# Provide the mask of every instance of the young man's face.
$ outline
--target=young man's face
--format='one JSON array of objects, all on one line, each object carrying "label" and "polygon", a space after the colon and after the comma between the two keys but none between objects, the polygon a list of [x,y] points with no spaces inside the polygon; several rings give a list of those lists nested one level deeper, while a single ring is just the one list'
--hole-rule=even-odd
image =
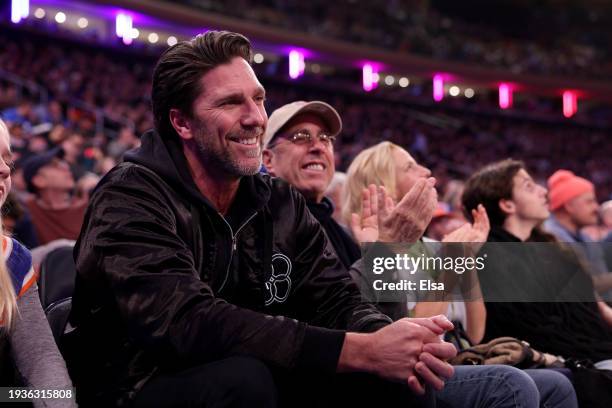
[{"label": "young man's face", "polygon": [[598,217],[599,205],[596,198],[595,193],[591,191],[582,194],[572,199],[564,205],[565,209],[572,219],[572,220],[579,228],[591,225],[596,225],[598,222]]},{"label": "young man's face", "polygon": [[33,178],[33,182],[38,190],[45,189],[70,190],[74,188],[75,183],[74,178],[70,170],[70,167],[66,161],[55,157],[51,162],[41,167]]},{"label": "young man's face", "polygon": [[536,183],[528,173],[524,169],[520,169],[513,179],[512,200],[514,207],[514,213],[519,219],[528,221],[541,222],[549,217],[548,201],[546,188]]},{"label": "young man's face", "polygon": [[417,163],[413,157],[404,149],[399,148],[394,150],[392,160],[394,161],[396,168],[396,193],[397,197],[393,197],[398,201],[401,200],[404,196],[415,184],[419,179],[431,177],[431,171],[427,168]]},{"label": "young man's face", "polygon": [[217,172],[220,170],[231,177],[237,177],[256,174],[261,166],[261,156],[264,131],[267,125],[267,116],[264,105],[265,91],[249,64],[242,58],[236,57],[226,64],[221,65],[207,72],[202,78],[203,92],[195,101],[193,107],[193,119],[188,119],[188,129],[183,132],[182,138],[193,138],[198,148],[198,155],[202,166],[210,168]]},{"label": "young man's face", "polygon": [[10,140],[8,132],[6,131],[4,127],[0,126],[0,206],[2,205],[11,189],[11,177],[12,155],[10,148]]},{"label": "young man's face", "polygon": [[612,228],[612,207],[607,207],[606,209],[602,211],[601,215],[604,226],[609,227],[607,228]]},{"label": "young man's face", "polygon": [[[328,127],[318,116],[310,113],[304,113],[296,116],[279,132],[272,143],[272,149],[268,149],[264,154],[265,166],[272,175],[282,178],[295,187],[308,199],[318,202],[322,199],[327,188],[331,182],[335,171],[333,144],[319,139],[319,135],[324,133],[329,134]],[[311,134],[312,138],[310,142],[302,143],[295,143],[291,141],[291,137],[298,132]]]}]

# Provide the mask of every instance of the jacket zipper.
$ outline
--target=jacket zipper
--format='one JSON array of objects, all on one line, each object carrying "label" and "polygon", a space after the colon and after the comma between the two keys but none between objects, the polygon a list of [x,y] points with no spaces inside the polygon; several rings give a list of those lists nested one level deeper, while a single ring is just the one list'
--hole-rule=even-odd
[{"label": "jacket zipper", "polygon": [[255,212],[243,223],[240,225],[241,226],[237,229],[235,235],[230,225],[224,217],[220,214],[221,217],[229,229],[232,237],[232,242],[229,261],[227,266],[224,280],[219,289],[220,293],[223,289],[229,276],[229,272],[233,258],[234,251],[236,251],[237,247],[237,236],[242,229],[244,227],[258,214]]}]

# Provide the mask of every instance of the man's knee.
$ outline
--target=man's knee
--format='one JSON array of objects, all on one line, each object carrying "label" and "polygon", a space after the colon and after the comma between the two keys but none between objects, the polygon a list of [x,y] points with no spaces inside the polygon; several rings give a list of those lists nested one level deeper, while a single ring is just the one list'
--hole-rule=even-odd
[{"label": "man's knee", "polygon": [[577,400],[574,388],[570,380],[563,374],[557,371],[550,369],[535,369],[526,371],[534,380],[540,393],[543,406],[570,407],[577,407]]},{"label": "man's knee", "polygon": [[561,373],[553,370],[546,370],[549,371],[549,375],[554,382],[556,392],[561,395],[569,395],[575,393],[573,384],[568,377]]},{"label": "man's knee", "polygon": [[514,401],[519,406],[531,406],[536,407],[540,406],[541,397],[539,388],[533,377],[523,370],[509,366],[500,366],[499,370],[503,373],[503,382],[506,387],[508,387]]},{"label": "man's knee", "polygon": [[249,357],[234,357],[224,361],[224,368],[217,378],[217,383],[222,384],[225,391],[225,396],[234,402],[232,406],[267,407],[275,407],[277,404],[277,395],[275,383],[272,375],[268,367],[262,361]]},{"label": "man's knee", "polygon": [[439,397],[444,401],[452,401],[459,397],[470,403],[463,406],[533,407],[539,407],[539,393],[534,380],[524,372],[514,367],[501,365],[491,365],[489,366],[457,366],[455,372],[455,376],[449,380]]}]

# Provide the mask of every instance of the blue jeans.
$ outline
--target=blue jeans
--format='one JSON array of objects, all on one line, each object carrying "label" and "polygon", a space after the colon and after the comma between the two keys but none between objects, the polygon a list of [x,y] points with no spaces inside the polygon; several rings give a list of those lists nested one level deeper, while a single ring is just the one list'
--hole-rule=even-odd
[{"label": "blue jeans", "polygon": [[455,375],[447,381],[443,390],[437,394],[438,407],[467,408],[489,407],[502,408],[578,408],[577,399],[572,384],[564,375],[552,370],[541,369],[527,370],[521,370],[510,366],[498,365],[489,365],[485,366],[455,366]]}]

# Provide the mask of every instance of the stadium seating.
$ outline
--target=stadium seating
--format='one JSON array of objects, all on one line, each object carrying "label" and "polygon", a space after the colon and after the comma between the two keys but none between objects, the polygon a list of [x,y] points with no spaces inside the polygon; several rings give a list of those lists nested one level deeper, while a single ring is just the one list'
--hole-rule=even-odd
[{"label": "stadium seating", "polygon": [[41,303],[48,320],[57,344],[66,327],[72,303],[72,295],[74,288],[74,282],[76,275],[76,270],[72,255],[73,250],[73,246],[65,246],[53,250],[44,258],[40,266],[39,289]]}]

